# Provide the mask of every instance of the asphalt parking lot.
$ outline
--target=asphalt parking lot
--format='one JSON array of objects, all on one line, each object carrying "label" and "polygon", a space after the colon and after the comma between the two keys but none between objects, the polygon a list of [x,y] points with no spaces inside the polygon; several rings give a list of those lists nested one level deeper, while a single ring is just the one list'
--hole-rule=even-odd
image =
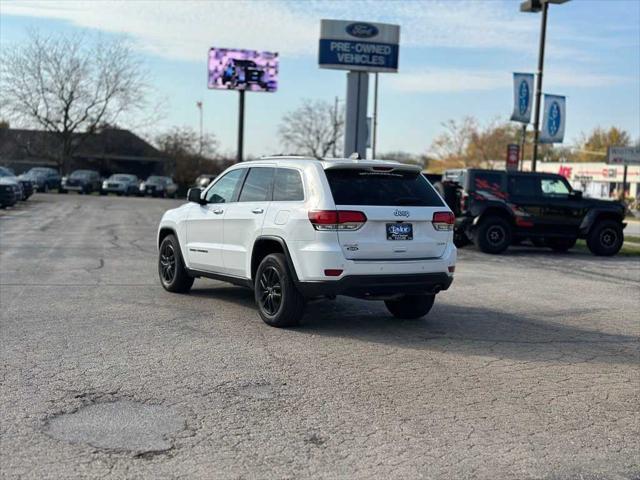
[{"label": "asphalt parking lot", "polygon": [[461,250],[454,285],[436,298],[436,305],[425,321],[397,321],[380,304],[344,298],[310,303],[302,328],[284,330],[269,328],[259,319],[249,291],[210,280],[197,280],[190,296],[165,293],[157,281],[155,229],[164,210],[181,202],[157,199],[38,194],[18,208],[0,212],[0,300],[1,306],[0,475],[5,478],[471,478],[640,479],[640,257],[599,259],[582,252],[555,255],[546,250],[518,248],[496,258],[470,249]]}]

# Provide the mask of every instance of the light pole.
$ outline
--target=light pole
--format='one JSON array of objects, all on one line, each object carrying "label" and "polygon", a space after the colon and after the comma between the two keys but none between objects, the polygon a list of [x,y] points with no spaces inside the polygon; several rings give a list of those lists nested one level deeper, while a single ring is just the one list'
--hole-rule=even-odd
[{"label": "light pole", "polygon": [[200,130],[199,135],[199,155],[202,155],[203,147],[203,102],[199,100],[196,104],[198,109],[199,109],[199,126]]},{"label": "light pole", "polygon": [[534,126],[534,141],[531,171],[536,171],[539,139],[540,105],[542,89],[542,81],[544,64],[544,60],[548,7],[550,3],[557,4],[565,3],[570,0],[525,0],[520,5],[520,11],[525,12],[536,13],[542,11],[540,41],[538,59],[538,67],[536,83]]}]

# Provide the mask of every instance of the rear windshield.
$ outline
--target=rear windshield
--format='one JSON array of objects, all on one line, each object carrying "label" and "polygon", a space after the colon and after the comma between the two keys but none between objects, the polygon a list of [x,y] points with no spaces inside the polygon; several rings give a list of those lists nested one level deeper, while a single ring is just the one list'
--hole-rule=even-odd
[{"label": "rear windshield", "polygon": [[421,174],[416,172],[373,172],[368,170],[346,169],[329,169],[325,171],[336,205],[402,206],[443,206],[441,199]]}]

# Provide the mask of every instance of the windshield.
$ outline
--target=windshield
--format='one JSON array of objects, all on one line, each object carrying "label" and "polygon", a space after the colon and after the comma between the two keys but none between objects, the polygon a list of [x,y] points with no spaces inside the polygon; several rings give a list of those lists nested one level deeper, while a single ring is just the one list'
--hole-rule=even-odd
[{"label": "windshield", "polygon": [[167,181],[167,177],[159,176],[150,176],[147,180],[148,183],[163,183]]},{"label": "windshield", "polygon": [[70,178],[85,178],[89,176],[93,173],[92,171],[84,170],[76,170],[78,171],[74,171],[70,176]]},{"label": "windshield", "polygon": [[33,176],[50,174],[52,170],[45,168],[40,168],[36,167],[29,170],[26,174],[27,175],[35,175]]},{"label": "windshield", "polygon": [[10,170],[4,167],[0,167],[0,177],[11,177],[15,176]]},{"label": "windshield", "polygon": [[124,182],[128,182],[135,181],[135,177],[131,175],[116,174],[111,176],[110,179],[111,180]]}]

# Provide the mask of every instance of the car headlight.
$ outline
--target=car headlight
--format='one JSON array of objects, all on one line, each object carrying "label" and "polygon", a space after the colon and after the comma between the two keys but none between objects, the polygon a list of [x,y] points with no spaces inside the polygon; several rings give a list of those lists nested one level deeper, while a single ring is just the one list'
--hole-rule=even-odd
[{"label": "car headlight", "polygon": [[102,186],[103,188],[107,188],[108,183],[107,181],[103,181]]}]

